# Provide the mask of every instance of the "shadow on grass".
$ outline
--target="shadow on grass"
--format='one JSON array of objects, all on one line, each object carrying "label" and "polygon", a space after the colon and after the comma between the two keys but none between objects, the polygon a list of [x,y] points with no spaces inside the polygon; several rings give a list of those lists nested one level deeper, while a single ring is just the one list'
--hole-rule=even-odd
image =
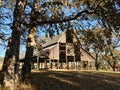
[{"label": "shadow on grass", "polygon": [[102,73],[98,72],[100,73],[91,72],[77,71],[41,71],[37,72],[32,72],[31,76],[30,77],[30,82],[32,86],[33,86],[35,90],[120,90],[120,74],[115,75],[117,74]]}]

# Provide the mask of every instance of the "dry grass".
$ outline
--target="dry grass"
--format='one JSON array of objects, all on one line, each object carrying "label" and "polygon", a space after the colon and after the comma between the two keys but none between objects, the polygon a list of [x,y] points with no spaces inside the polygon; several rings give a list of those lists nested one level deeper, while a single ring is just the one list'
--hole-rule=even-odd
[{"label": "dry grass", "polygon": [[3,61],[0,60],[0,71],[2,69]]},{"label": "dry grass", "polygon": [[2,70],[2,65],[0,63],[0,70]]},{"label": "dry grass", "polygon": [[30,77],[30,82],[32,86],[33,87],[35,88],[32,90],[120,90],[120,73],[105,72],[89,71],[33,71]]},{"label": "dry grass", "polygon": [[28,85],[24,84],[21,85],[19,90],[120,90],[120,72],[117,72],[113,73],[115,72],[98,71],[77,71],[61,70],[57,71],[57,70],[42,70],[38,71],[32,71],[32,73],[29,78],[29,82],[30,81]]}]

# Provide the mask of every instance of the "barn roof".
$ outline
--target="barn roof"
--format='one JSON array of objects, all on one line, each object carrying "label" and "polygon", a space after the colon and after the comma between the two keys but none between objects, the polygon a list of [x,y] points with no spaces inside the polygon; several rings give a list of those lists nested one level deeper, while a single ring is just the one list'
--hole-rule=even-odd
[{"label": "barn roof", "polygon": [[[50,48],[54,47],[59,41],[62,37],[63,39],[62,35],[66,32],[63,32],[63,33],[57,36],[53,36],[52,38],[47,38],[47,42],[44,44],[43,45],[44,50]],[[89,55],[92,59],[96,60],[95,59],[88,51],[81,47],[81,51],[82,50],[88,54],[86,55]]]},{"label": "barn roof", "polygon": [[44,49],[46,47],[48,47],[57,43],[62,35],[63,33],[62,34],[55,36],[54,35],[51,39],[50,37],[48,38],[46,43],[44,44],[43,45]]}]

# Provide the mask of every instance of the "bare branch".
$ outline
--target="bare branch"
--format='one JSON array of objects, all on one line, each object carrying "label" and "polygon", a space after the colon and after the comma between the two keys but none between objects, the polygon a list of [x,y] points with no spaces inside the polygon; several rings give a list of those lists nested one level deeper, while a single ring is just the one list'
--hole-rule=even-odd
[{"label": "bare branch", "polygon": [[69,19],[56,20],[47,21],[43,21],[39,22],[41,21],[36,21],[34,24],[38,25],[47,24],[59,23],[71,21],[76,19],[84,13],[89,14],[93,14],[94,12],[95,11],[91,12],[87,11],[89,10],[85,10],[78,13],[78,14],[73,17],[67,18]]},{"label": "bare branch", "polygon": [[[105,0],[101,0],[96,6],[96,8],[92,11],[84,10],[80,12],[74,16],[73,17],[65,18],[61,20],[56,20],[42,21],[36,21],[32,24],[36,26],[38,25],[49,24],[59,23],[66,22],[70,21],[75,20],[79,17],[84,13],[89,14],[94,14],[95,13],[97,9],[100,4],[101,3]],[[59,1],[54,1],[56,2],[47,2],[43,4],[42,4],[40,8],[42,9],[42,8],[47,6],[48,5],[62,5],[64,4]],[[30,25],[24,22],[25,23],[21,23],[26,26],[30,26]],[[37,11],[36,13],[38,13]]]},{"label": "bare branch", "polygon": [[41,8],[51,5],[63,5],[63,3],[59,1],[55,1],[53,2],[47,2],[43,3],[40,7]]},{"label": "bare branch", "polygon": [[[80,12],[76,15],[73,17],[71,17],[67,19],[58,20],[44,21],[38,22],[40,21],[36,21],[34,24],[36,23],[37,25],[46,24],[60,23],[74,20],[81,16],[83,13],[90,14],[91,14],[95,13],[100,4],[105,0],[101,0],[96,6],[96,7],[93,11],[89,12],[88,10],[84,10]],[[52,5],[57,4],[61,4],[62,6],[62,3],[58,1],[59,2],[47,2],[49,3],[44,5],[43,3],[43,6],[50,4]]]}]

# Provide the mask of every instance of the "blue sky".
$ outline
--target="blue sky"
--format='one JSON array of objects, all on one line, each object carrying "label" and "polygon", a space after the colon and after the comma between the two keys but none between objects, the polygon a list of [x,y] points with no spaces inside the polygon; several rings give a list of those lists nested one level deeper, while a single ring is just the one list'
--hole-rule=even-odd
[{"label": "blue sky", "polygon": [[[2,47],[0,49],[0,57],[4,57],[5,56],[6,48]],[[22,45],[20,48],[20,53],[22,53],[26,50],[25,45]]]},{"label": "blue sky", "polygon": [[[66,16],[70,16],[72,14],[69,12],[76,13],[77,13],[78,10],[73,8],[70,10],[69,10],[65,8],[63,8],[64,12],[65,12]],[[0,56],[4,57],[6,49],[7,48],[1,47],[0,47]],[[12,10],[10,11],[6,9],[3,9],[4,14],[5,13],[9,13],[7,12],[11,13],[11,18],[13,16],[12,13],[13,13]],[[9,19],[4,19],[5,24],[6,23],[8,23],[13,22]],[[22,46],[20,49],[21,53],[22,52],[25,50],[25,46]],[[26,9],[26,12],[30,13],[28,12],[32,10],[28,10],[30,9],[28,6]],[[92,23],[93,27],[96,23],[96,21],[93,21]],[[84,21],[84,25],[87,25],[87,22],[89,21]],[[5,32],[7,33],[11,33],[11,30],[7,31]],[[120,49],[119,47],[118,49]],[[82,8],[82,7],[81,6],[81,8]]]}]

